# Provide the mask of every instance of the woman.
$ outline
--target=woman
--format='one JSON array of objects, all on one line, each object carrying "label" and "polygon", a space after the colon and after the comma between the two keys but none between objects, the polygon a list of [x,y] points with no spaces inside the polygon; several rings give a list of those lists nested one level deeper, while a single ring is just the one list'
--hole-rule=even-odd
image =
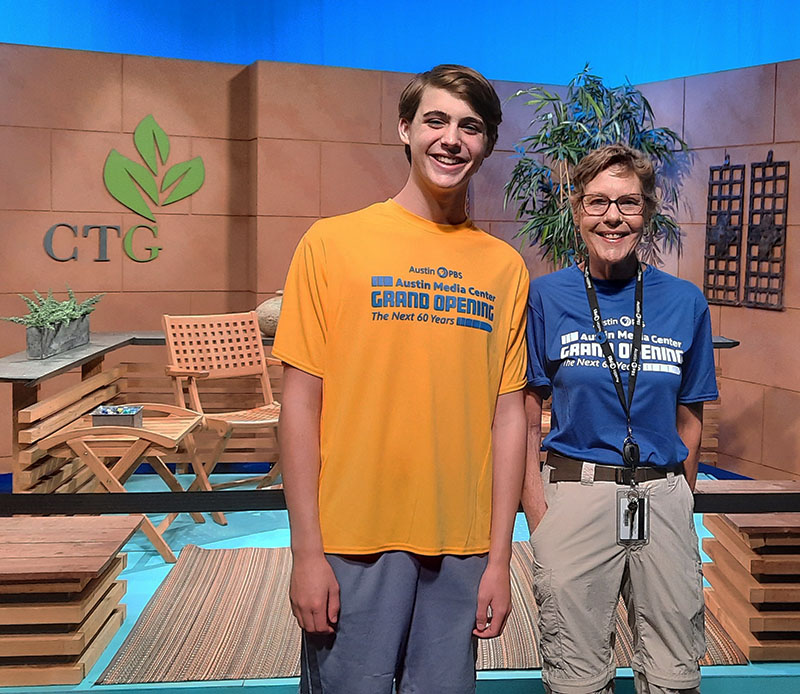
[{"label": "woman", "polygon": [[[656,205],[654,168],[644,155],[623,145],[610,145],[589,153],[574,169],[571,202],[575,224],[587,250],[584,262],[534,280],[531,285],[528,328],[529,369],[526,407],[529,419],[528,461],[522,502],[532,531],[536,597],[539,608],[544,681],[549,691],[576,694],[613,691],[615,612],[620,593],[625,598],[634,636],[633,668],[638,692],[700,691],[698,658],[705,652],[701,566],[692,514],[704,401],[717,399],[708,305],[696,286],[639,262],[635,251]],[[539,469],[541,404],[552,392],[552,428],[543,445],[547,452],[546,465]]]}]

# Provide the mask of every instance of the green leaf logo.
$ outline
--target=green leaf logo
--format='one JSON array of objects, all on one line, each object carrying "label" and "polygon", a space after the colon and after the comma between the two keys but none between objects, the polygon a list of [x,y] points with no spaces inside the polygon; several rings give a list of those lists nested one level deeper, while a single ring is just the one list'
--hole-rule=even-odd
[{"label": "green leaf logo", "polygon": [[[170,151],[169,138],[152,115],[147,115],[137,126],[134,132],[134,144],[145,166],[124,156],[115,149],[110,152],[105,163],[103,177],[107,189],[114,198],[131,210],[152,222],[156,221],[148,200],[156,206],[169,205],[190,196],[200,189],[205,179],[205,168],[201,157],[175,164],[166,171],[159,185],[157,178],[160,166],[166,165]],[[159,198],[159,191],[167,194],[162,202]]]},{"label": "green leaf logo", "polygon": [[193,159],[174,165],[167,171],[163,179],[161,187],[162,192],[166,191],[173,183],[178,182],[162,204],[166,205],[174,203],[191,195],[201,187],[205,178],[205,170],[203,162],[199,156]]},{"label": "green leaf logo", "polygon": [[155,222],[155,218],[136,184],[140,187],[157,206],[158,202],[158,191],[155,180],[150,172],[143,166],[125,157],[116,150],[112,150],[107,157],[104,169],[104,181],[108,190],[117,200],[130,209],[151,221]]},{"label": "green leaf logo", "polygon": [[139,123],[134,132],[134,143],[138,152],[154,175],[158,173],[158,168],[156,156],[157,149],[162,165],[166,163],[169,153],[170,146],[168,137],[164,131],[157,123],[152,115],[148,115]]}]

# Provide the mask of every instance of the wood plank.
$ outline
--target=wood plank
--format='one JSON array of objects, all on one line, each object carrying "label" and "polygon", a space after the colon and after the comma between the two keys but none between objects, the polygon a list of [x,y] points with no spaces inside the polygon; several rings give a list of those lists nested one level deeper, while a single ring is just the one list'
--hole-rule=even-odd
[{"label": "wood plank", "polygon": [[741,493],[768,493],[800,492],[800,480],[779,480],[753,479],[751,480],[698,480],[696,487],[696,493],[730,494],[735,495]]},{"label": "wood plank", "polygon": [[752,535],[796,535],[800,539],[800,513],[768,513],[764,514],[724,514],[725,520],[739,532]]},{"label": "wood plank", "polygon": [[752,538],[739,532],[730,524],[726,520],[723,514],[703,514],[703,525],[724,543],[733,542],[737,542],[746,547],[753,549],[762,547],[766,544],[762,539],[756,538]]},{"label": "wood plank", "polygon": [[52,475],[38,480],[25,491],[33,493],[51,493],[63,488],[74,490],[75,484],[68,486],[71,482],[85,479],[87,472],[91,477],[91,473],[82,462],[76,459],[65,459],[65,464],[59,471]]},{"label": "wood plank", "polygon": [[800,603],[800,583],[778,583],[760,582],[748,572],[742,566],[727,550],[724,545],[715,539],[705,538],[703,546],[704,550],[744,598],[752,604],[757,605],[764,603]]},{"label": "wood plank", "polygon": [[0,571],[2,568],[3,562],[8,559],[28,558],[32,559],[57,560],[63,557],[107,557],[115,553],[118,545],[114,542],[89,542],[71,541],[67,543],[63,542],[37,543],[30,544],[24,543],[0,543]]},{"label": "wood plank", "polygon": [[125,586],[123,582],[115,582],[81,624],[71,631],[51,632],[0,634],[0,666],[5,658],[56,656],[80,656],[111,615],[113,611],[119,607],[119,603],[125,593]]},{"label": "wood plank", "polygon": [[[33,600],[17,603],[0,603],[0,624],[7,626],[54,624],[80,624],[108,591],[122,569],[122,560],[116,560],[109,569],[101,576],[92,580],[78,598],[70,600],[64,600],[56,602],[37,602]],[[120,581],[124,584],[128,584],[124,581]]]},{"label": "wood plank", "polygon": [[714,589],[706,588],[704,592],[707,606],[749,660],[756,661],[783,661],[800,660],[800,639],[767,639],[758,638],[751,633],[743,630],[730,616],[724,604],[717,595]]},{"label": "wood plank", "polygon": [[[723,536],[716,538],[721,540],[726,548],[742,565],[748,572],[757,577],[763,575],[767,576],[800,574],[800,554],[785,554],[759,555],[738,541],[734,542]],[[706,541],[711,538],[703,538],[703,547],[705,548]]]},{"label": "wood plank", "polygon": [[21,423],[33,423],[51,415],[78,401],[84,396],[99,388],[107,385],[120,378],[122,371],[118,366],[108,371],[102,372],[33,405],[19,411],[17,420]]},{"label": "wood plank", "polygon": [[70,663],[15,665],[0,666],[0,686],[77,685],[83,680],[123,623],[125,614],[124,609],[117,609],[112,614],[84,653],[76,660]]},{"label": "wood plank", "polygon": [[[37,468],[17,474],[19,487],[17,491],[22,492],[35,489],[39,484],[38,493],[48,493],[53,491],[76,475],[79,471],[85,467],[83,463],[76,458],[58,458],[53,460],[53,471],[46,474],[38,474]],[[57,466],[57,462],[62,463]],[[42,469],[42,473],[47,472]]]},{"label": "wood plank", "polygon": [[79,401],[29,428],[19,431],[18,440],[20,444],[30,444],[55,432],[72,422],[98,405],[110,400],[119,392],[116,383],[85,397]]},{"label": "wood plank", "polygon": [[48,456],[48,452],[41,449],[35,444],[20,451],[16,460],[17,463],[15,473],[16,475],[16,470],[23,470],[33,465],[38,461],[47,456]]},{"label": "wood plank", "polygon": [[21,582],[0,582],[0,595],[13,594],[25,594],[34,593],[38,594],[45,593],[76,593],[82,591],[88,583],[90,579],[87,577],[80,579],[67,580],[57,581],[59,580],[29,582],[25,581]]},{"label": "wood plank", "polygon": [[46,459],[40,464],[15,473],[15,477],[22,489],[28,488],[43,478],[57,473],[70,461],[63,458],[55,458],[51,456],[42,456]]},{"label": "wood plank", "polygon": [[61,541],[73,540],[83,542],[107,542],[111,540],[118,542],[126,537],[125,533],[135,532],[141,522],[141,518],[124,515],[111,515],[102,517],[102,522],[95,516],[32,516],[5,518],[0,518],[0,545],[15,542],[25,542],[30,543],[54,541],[54,535]]},{"label": "wood plank", "polygon": [[787,610],[759,610],[744,599],[724,572],[714,564],[706,565],[706,577],[734,619],[738,619],[742,627],[752,633],[771,632],[797,632],[800,639],[800,610],[791,611]]}]

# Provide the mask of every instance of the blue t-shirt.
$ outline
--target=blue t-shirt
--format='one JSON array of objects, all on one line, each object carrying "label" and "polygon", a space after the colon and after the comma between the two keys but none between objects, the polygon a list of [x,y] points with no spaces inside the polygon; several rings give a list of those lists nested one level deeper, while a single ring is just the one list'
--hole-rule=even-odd
[{"label": "blue t-shirt", "polygon": [[[552,428],[542,447],[562,455],[602,464],[621,465],[621,447],[626,436],[625,417],[600,347],[595,338],[581,269],[575,266],[537,278],[531,283],[528,314],[528,385],[552,394]],[[693,284],[648,266],[643,273],[643,307],[644,327],[641,360],[632,406],[632,431],[640,448],[641,464],[673,466],[687,458],[688,450],[678,435],[676,424],[677,405],[717,399],[717,394],[709,311],[705,298]],[[621,367],[626,399],[633,328],[635,277],[625,281],[594,280],[605,332]]]}]

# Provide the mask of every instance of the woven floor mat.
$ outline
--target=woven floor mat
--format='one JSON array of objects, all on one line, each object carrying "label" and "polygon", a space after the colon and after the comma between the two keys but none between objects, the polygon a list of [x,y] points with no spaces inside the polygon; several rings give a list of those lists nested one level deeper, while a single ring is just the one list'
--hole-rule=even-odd
[{"label": "woven floor mat", "polygon": [[[289,548],[263,549],[207,550],[188,545],[181,553],[178,562],[150,600],[135,626],[98,682],[99,685],[288,677],[299,675],[300,635],[287,598],[291,559]],[[537,649],[538,632],[531,571],[532,557],[529,543],[514,543],[512,562],[512,595],[514,609],[501,638],[479,642],[478,669],[531,669],[541,667]],[[706,611],[706,636],[709,650],[700,664],[745,664],[746,659],[712,615]],[[616,660],[619,667],[630,665],[632,636],[627,624],[624,606],[620,603],[617,616]]]}]

